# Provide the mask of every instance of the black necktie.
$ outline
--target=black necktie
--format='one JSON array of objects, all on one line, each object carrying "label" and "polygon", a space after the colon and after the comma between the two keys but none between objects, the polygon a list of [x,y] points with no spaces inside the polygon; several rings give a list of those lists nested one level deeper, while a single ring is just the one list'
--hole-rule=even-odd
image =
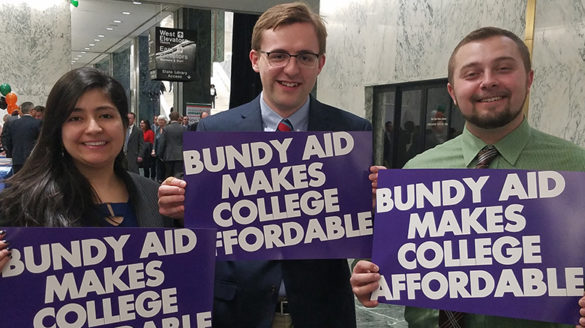
[{"label": "black necktie", "polygon": [[[461,312],[452,311],[444,310],[439,311],[439,328],[464,328],[464,321],[465,313]],[[474,168],[478,169],[484,169],[488,168],[493,159],[498,155],[497,149],[492,145],[487,145],[480,150],[477,156],[478,161]]]},{"label": "black necktie", "polygon": [[439,311],[439,328],[464,328],[464,319],[465,313],[461,312],[452,311],[444,310]]},{"label": "black necktie", "polygon": [[478,160],[478,161],[475,167],[476,168],[484,169],[489,167],[489,165],[492,161],[498,154],[498,152],[496,148],[492,145],[486,145],[485,147],[480,150],[477,156]]}]

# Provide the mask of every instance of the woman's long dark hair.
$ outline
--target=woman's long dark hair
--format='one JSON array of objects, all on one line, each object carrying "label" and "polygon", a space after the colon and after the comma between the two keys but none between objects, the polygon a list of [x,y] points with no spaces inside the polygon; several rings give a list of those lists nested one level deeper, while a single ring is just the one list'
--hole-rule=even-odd
[{"label": "woman's long dark hair", "polygon": [[[72,158],[64,148],[62,140],[62,126],[74,109],[79,98],[88,90],[101,89],[117,108],[121,116],[124,128],[128,128],[128,102],[123,86],[116,80],[95,69],[85,67],[70,71],[61,77],[53,87],[48,97],[42,127],[37,144],[21,170],[14,176],[6,181],[7,187],[0,195],[0,213],[2,220],[16,226],[47,226],[52,227],[75,226],[90,226],[101,225],[95,210],[95,204],[99,202],[99,198],[87,179],[80,172],[73,163]],[[114,169],[116,175],[124,177],[126,172],[124,155],[122,149],[115,160]]]},{"label": "woman's long dark hair", "polygon": [[149,120],[140,120],[145,123],[146,129],[146,131],[151,130],[151,126]]}]

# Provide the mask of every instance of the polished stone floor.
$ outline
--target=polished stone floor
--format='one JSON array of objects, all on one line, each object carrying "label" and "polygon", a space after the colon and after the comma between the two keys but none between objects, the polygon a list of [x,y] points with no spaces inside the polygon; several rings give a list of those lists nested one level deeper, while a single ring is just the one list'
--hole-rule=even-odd
[{"label": "polished stone floor", "polygon": [[381,304],[375,308],[367,308],[361,305],[357,299],[355,299],[356,307],[356,319],[358,328],[373,328],[384,327],[403,328],[407,328],[407,323],[405,322],[403,317],[404,307],[395,305],[385,304]]}]

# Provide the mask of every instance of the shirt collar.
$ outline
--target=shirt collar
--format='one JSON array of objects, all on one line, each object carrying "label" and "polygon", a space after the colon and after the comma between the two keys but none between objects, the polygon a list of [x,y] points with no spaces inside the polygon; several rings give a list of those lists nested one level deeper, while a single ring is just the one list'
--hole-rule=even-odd
[{"label": "shirt collar", "polygon": [[[524,119],[522,123],[518,127],[495,144],[494,145],[501,157],[512,166],[515,165],[523,150],[530,139],[531,135],[531,129],[526,119]],[[468,168],[476,157],[480,150],[487,144],[472,134],[466,127],[463,132],[462,145],[465,164]]]},{"label": "shirt collar", "polygon": [[[266,103],[263,98],[263,91],[260,95],[260,106],[263,125],[263,131],[276,131],[278,124],[283,118],[271,109]],[[308,96],[306,101],[297,111],[287,118],[291,123],[295,131],[307,131],[308,125],[310,97]]]}]

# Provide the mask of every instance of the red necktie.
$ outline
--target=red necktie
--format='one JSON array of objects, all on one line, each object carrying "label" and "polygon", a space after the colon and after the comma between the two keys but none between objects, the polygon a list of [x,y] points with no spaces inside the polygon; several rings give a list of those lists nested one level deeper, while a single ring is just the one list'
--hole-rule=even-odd
[{"label": "red necktie", "polygon": [[293,127],[291,123],[288,119],[284,119],[280,121],[277,127],[277,131],[288,132],[293,131]]}]

